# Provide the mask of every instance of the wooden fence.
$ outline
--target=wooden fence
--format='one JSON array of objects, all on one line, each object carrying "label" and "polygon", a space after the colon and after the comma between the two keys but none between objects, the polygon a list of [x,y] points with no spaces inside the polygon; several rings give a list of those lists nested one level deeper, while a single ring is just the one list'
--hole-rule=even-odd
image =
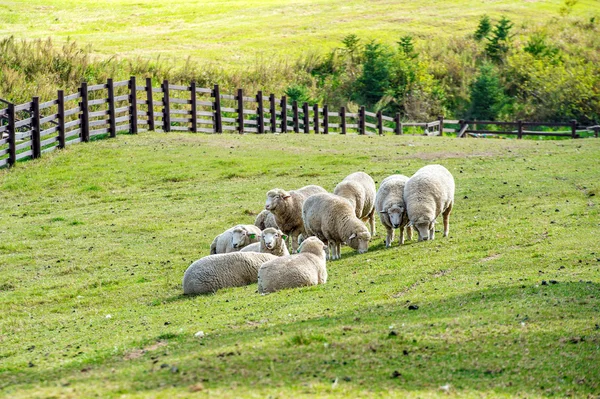
[{"label": "wooden fence", "polygon": [[[240,133],[263,133],[368,134],[404,134],[406,128],[420,128],[425,135],[440,135],[449,131],[456,132],[457,137],[488,131],[468,130],[471,124],[486,124],[517,125],[517,133],[505,131],[489,131],[494,134],[517,134],[519,139],[524,135],[542,133],[523,130],[523,126],[532,126],[531,122],[502,122],[444,121],[443,116],[432,122],[416,123],[402,123],[399,113],[392,117],[366,111],[364,106],[354,113],[350,112],[344,107],[333,109],[325,105],[289,102],[286,97],[276,98],[273,94],[265,95],[260,91],[254,95],[249,95],[239,88],[236,94],[222,94],[217,84],[212,89],[197,87],[194,81],[188,86],[174,85],[165,80],[160,87],[153,87],[151,79],[147,78],[144,85],[139,85],[135,77],[125,81],[115,82],[110,78],[106,83],[93,85],[83,82],[77,93],[66,94],[60,89],[55,100],[40,102],[38,97],[34,97],[31,102],[17,105],[5,102],[7,107],[0,109],[0,167],[13,165],[16,161],[27,158],[38,158],[42,154],[79,142],[87,142],[98,136],[116,137],[117,132],[127,131],[134,134],[141,130],[161,129],[165,132],[176,131],[211,133],[235,132]],[[445,129],[445,124],[459,123],[460,129]],[[571,137],[575,137],[576,121],[569,124],[572,130]],[[600,127],[596,126],[596,137]],[[544,124],[555,126],[560,124]]]}]

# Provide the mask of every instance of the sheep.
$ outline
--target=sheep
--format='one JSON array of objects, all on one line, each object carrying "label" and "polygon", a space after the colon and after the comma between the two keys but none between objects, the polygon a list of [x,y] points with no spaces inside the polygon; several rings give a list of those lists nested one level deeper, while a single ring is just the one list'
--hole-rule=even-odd
[{"label": "sheep", "polygon": [[276,224],[283,233],[291,237],[291,243],[292,251],[295,252],[298,247],[298,237],[301,233],[306,238],[302,217],[302,206],[306,198],[314,194],[327,192],[322,187],[314,185],[308,185],[297,190],[287,191],[278,188],[270,190],[267,194],[265,209],[271,212],[275,215]]},{"label": "sheep", "polygon": [[399,228],[399,245],[404,244],[404,233],[405,227],[408,238],[412,240],[412,227],[408,226],[409,222],[403,197],[404,187],[409,178],[403,175],[396,174],[387,177],[382,181],[379,189],[376,194],[375,207],[380,217],[381,222],[387,230],[387,234],[385,242],[388,249],[394,239],[394,229]]},{"label": "sheep", "polygon": [[322,241],[315,237],[308,237],[300,246],[299,253],[297,254],[277,258],[264,263],[259,269],[258,274],[258,289],[259,293],[264,294],[274,292],[282,289],[316,285],[326,283],[327,279],[326,260],[325,250],[327,247]]},{"label": "sheep", "polygon": [[260,212],[257,216],[255,220],[254,225],[258,227],[262,230],[264,230],[271,227],[277,229],[279,228],[276,222],[275,217],[272,213],[265,209]]},{"label": "sheep", "polygon": [[[250,244],[258,241],[258,236],[261,231],[259,228],[253,225],[237,225],[216,236],[211,245],[210,250],[210,254],[217,254],[235,252]],[[252,233],[254,236],[251,237]]]},{"label": "sheep", "polygon": [[440,165],[429,165],[420,169],[406,182],[404,190],[404,200],[410,224],[416,228],[419,234],[419,241],[430,240],[434,239],[435,232],[434,228],[435,220],[440,213],[443,215],[444,231],[442,236],[447,237],[449,230],[449,216],[453,207],[455,188],[455,183],[452,174],[444,167]]},{"label": "sheep", "polygon": [[335,188],[333,193],[349,200],[355,209],[356,217],[364,221],[368,219],[370,227],[371,235],[375,235],[375,206],[376,188],[374,180],[367,174],[363,172],[357,172],[349,175],[340,182]]},{"label": "sheep", "polygon": [[241,249],[240,252],[255,252],[270,253],[277,256],[285,256],[290,255],[285,242],[287,238],[281,231],[275,228],[268,228],[263,230],[259,237],[260,238],[259,242],[251,244]]},{"label": "sheep", "polygon": [[342,243],[345,242],[351,247],[361,253],[367,252],[368,248],[368,243],[371,237],[367,228],[363,222],[355,216],[355,208],[344,198],[334,194],[326,193],[321,193],[309,197],[305,202],[302,211],[302,215],[306,232],[311,236],[316,236],[328,245],[329,249],[328,254],[328,258],[332,260],[340,258],[340,248]]},{"label": "sheep", "polygon": [[248,285],[257,282],[258,276],[258,269],[264,263],[277,258],[276,256],[270,254],[249,252],[245,253],[237,252],[232,253],[218,254],[204,257],[196,261],[190,265],[184,274],[182,285],[184,294],[206,294],[213,293],[222,288]]}]

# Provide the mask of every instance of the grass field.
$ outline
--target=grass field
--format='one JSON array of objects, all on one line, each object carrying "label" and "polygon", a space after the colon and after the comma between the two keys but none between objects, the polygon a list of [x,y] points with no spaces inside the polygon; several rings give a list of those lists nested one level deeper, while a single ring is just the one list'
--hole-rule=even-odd
[{"label": "grass field", "polygon": [[[342,38],[352,32],[365,39],[376,39],[393,45],[402,35],[411,34],[418,40],[464,36],[474,31],[481,16],[486,13],[496,19],[504,14],[519,25],[534,25],[558,16],[562,1],[502,1],[485,2],[470,0],[437,2],[391,1],[375,1],[367,2],[354,0],[342,2],[331,0],[303,1],[295,0],[243,1],[239,0],[221,1],[190,1],[160,2],[153,0],[126,1],[122,0],[101,1],[83,0],[33,0],[23,1],[7,0],[0,9],[0,37],[11,35],[25,39],[52,37],[59,41],[74,39],[81,45],[93,45],[93,50],[104,57],[116,55],[129,58],[139,56],[145,58],[174,57],[181,63],[190,55],[194,61],[225,63],[229,66],[264,62],[273,58],[295,57],[306,52],[321,52],[339,46]],[[598,12],[597,0],[580,0],[572,10],[574,16],[590,16]]]},{"label": "grass field", "polygon": [[[600,396],[600,260],[598,196],[600,188],[599,141],[461,140],[448,138],[287,135],[208,135],[145,133],[73,146],[0,173],[0,396],[13,398],[36,397],[225,397],[582,397]],[[359,255],[344,247],[341,261],[328,262],[329,281],[325,285],[259,296],[255,285],[223,290],[212,296],[182,297],[181,278],[189,263],[205,255],[214,236],[235,223],[250,222],[263,206],[266,191],[274,187],[293,188],[312,183],[330,190],[348,173],[363,169],[378,181],[392,173],[410,174],[428,163],[442,163],[455,175],[457,190],[449,237],[385,249],[381,224],[367,254]],[[204,331],[205,338],[195,338],[194,333]]]}]

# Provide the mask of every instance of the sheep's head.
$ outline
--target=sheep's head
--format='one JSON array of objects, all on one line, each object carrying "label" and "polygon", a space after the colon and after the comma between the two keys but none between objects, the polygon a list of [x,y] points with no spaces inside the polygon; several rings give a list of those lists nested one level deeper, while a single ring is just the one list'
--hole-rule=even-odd
[{"label": "sheep's head", "polygon": [[417,219],[409,224],[409,226],[413,226],[417,229],[419,236],[419,241],[426,241],[430,239],[430,231],[433,231],[435,222],[435,220],[432,220],[427,217],[422,216]]},{"label": "sheep's head", "polygon": [[245,227],[241,226],[236,226],[232,232],[232,247],[235,249],[240,249],[249,244],[250,240],[249,234]]},{"label": "sheep's head", "polygon": [[265,209],[273,213],[277,211],[278,208],[281,209],[281,203],[290,197],[290,193],[286,191],[281,189],[273,189],[268,192],[266,201],[265,205]]},{"label": "sheep's head", "polygon": [[371,238],[371,236],[365,226],[364,230],[358,231],[351,234],[347,240],[347,244],[352,248],[356,250],[360,253],[366,253],[368,249],[368,244]]},{"label": "sheep's head", "polygon": [[382,211],[382,213],[386,213],[393,228],[399,228],[402,223],[403,216],[405,212],[404,208],[399,205],[396,204],[391,206],[386,210]]},{"label": "sheep's head", "polygon": [[326,257],[326,251],[328,247],[318,238],[313,236],[309,237],[303,241],[298,250],[299,253],[312,253],[321,256]]},{"label": "sheep's head", "polygon": [[287,236],[283,234],[280,230],[273,228],[268,228],[262,231],[261,237],[262,243],[266,249],[271,250],[281,245],[283,240],[287,240]]}]

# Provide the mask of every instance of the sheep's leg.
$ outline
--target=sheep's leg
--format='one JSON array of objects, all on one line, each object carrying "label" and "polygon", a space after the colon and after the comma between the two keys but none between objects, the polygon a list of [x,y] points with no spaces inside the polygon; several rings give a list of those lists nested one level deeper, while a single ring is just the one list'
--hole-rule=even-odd
[{"label": "sheep's leg", "polygon": [[399,245],[403,245],[404,243],[404,228],[402,225],[399,229]]},{"label": "sheep's leg", "polygon": [[334,259],[335,250],[333,245],[330,241],[327,245],[327,259],[330,260]]},{"label": "sheep's leg", "polygon": [[336,249],[337,259],[340,259],[341,257],[341,244],[340,242],[336,242],[335,245]]},{"label": "sheep's leg", "polygon": [[385,242],[386,244],[386,248],[392,247],[391,246],[392,241],[393,243],[394,237],[394,229],[388,226],[385,226],[387,233]]},{"label": "sheep's leg", "polygon": [[435,226],[433,226],[429,231],[429,240],[434,240],[435,236]]},{"label": "sheep's leg", "polygon": [[375,213],[375,209],[374,207],[371,213],[370,213],[368,217],[369,219],[369,223],[371,232],[371,236],[373,236],[376,234],[375,221],[375,216],[374,218]]},{"label": "sheep's leg", "polygon": [[449,217],[452,210],[453,204],[451,203],[448,207],[443,213],[443,220],[444,230],[443,237],[447,237],[449,232]]},{"label": "sheep's leg", "polygon": [[299,233],[298,231],[294,231],[290,233],[291,239],[291,241],[293,253],[297,253],[298,248],[299,246],[298,241]]},{"label": "sheep's leg", "polygon": [[412,226],[407,226],[406,229],[407,238],[412,241],[413,239],[413,230]]}]

